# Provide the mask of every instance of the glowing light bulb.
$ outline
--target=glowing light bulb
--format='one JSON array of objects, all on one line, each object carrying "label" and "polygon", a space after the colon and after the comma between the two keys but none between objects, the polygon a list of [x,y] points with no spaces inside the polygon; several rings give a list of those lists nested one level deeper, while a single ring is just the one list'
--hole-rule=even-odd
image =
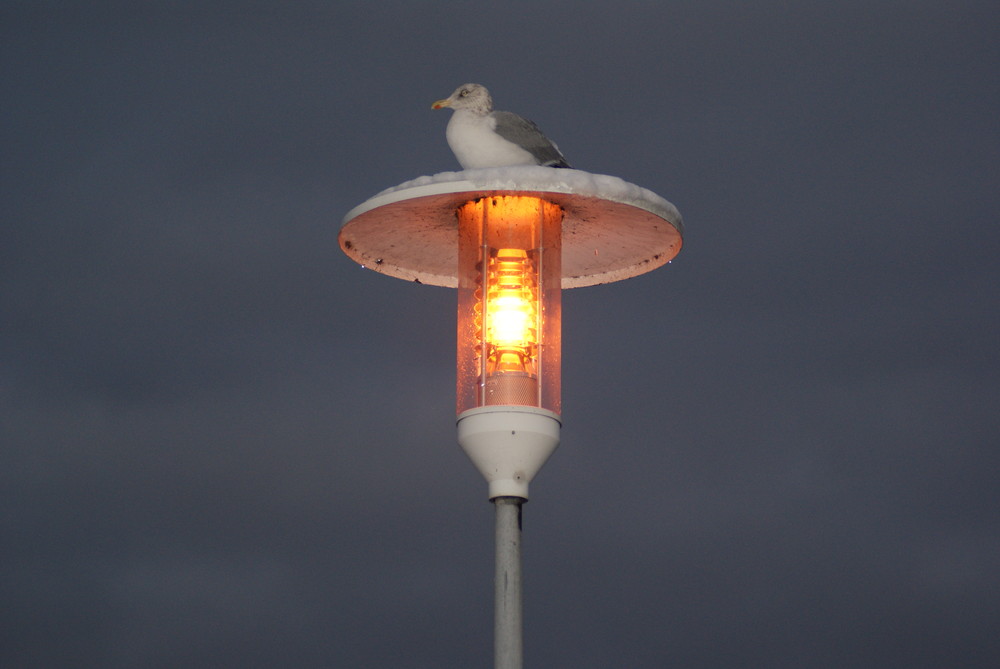
[{"label": "glowing light bulb", "polygon": [[459,297],[458,398],[459,412],[479,406],[498,405],[534,406],[559,411],[559,305],[561,209],[538,198],[525,196],[501,196],[469,202],[459,210]]},{"label": "glowing light bulb", "polygon": [[487,374],[502,372],[516,372],[531,374],[535,372],[534,357],[537,350],[538,315],[537,296],[532,266],[526,251],[521,249],[499,249],[494,257],[490,258],[486,296],[486,326],[485,339],[487,350]]}]

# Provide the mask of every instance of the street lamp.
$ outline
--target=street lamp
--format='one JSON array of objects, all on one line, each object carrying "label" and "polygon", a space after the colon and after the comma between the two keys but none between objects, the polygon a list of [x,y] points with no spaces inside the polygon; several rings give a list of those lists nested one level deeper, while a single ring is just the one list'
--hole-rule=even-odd
[{"label": "street lamp", "polygon": [[495,667],[509,669],[520,667],[522,654],[520,525],[521,506],[528,498],[528,484],[557,447],[561,425],[561,289],[600,284],[632,277],[667,264],[681,249],[683,224],[675,206],[650,191],[613,177],[567,169],[521,166],[448,172],[418,179],[384,191],[347,213],[339,237],[341,249],[362,266],[400,279],[458,288],[457,345],[457,427],[459,443],[488,482],[489,498],[496,506]]}]

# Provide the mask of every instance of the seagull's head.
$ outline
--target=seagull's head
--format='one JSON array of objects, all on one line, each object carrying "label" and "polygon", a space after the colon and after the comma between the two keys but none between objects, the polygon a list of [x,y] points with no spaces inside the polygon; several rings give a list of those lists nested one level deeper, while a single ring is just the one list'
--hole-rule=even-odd
[{"label": "seagull's head", "polygon": [[436,101],[432,105],[433,110],[445,107],[449,107],[455,110],[464,110],[483,115],[490,113],[493,109],[493,101],[487,89],[480,84],[469,83],[458,87],[448,98]]}]

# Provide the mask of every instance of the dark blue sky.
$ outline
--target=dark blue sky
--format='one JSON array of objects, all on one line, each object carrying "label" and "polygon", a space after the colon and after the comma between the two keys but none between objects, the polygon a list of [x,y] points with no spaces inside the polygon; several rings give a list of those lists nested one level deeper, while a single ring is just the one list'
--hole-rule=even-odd
[{"label": "dark blue sky", "polygon": [[422,175],[459,169],[443,137],[448,114],[429,107],[464,81],[487,85],[498,106],[535,120],[580,170],[621,177],[670,199],[685,216],[685,247],[672,265],[635,279],[564,294],[563,439],[534,484],[524,523],[526,663],[538,667],[994,667],[1000,660],[1000,353],[1000,122],[1000,10],[991,2],[846,2],[475,3],[2,3],[0,16],[0,665],[15,667],[488,667],[492,653],[492,513],[484,483],[454,441],[454,292],[363,272],[340,252],[336,240],[341,216],[376,192]]}]

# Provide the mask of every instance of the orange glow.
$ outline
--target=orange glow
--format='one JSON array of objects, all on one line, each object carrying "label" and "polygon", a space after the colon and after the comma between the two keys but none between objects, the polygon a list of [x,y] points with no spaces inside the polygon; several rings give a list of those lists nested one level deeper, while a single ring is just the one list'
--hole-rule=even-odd
[{"label": "orange glow", "polygon": [[539,406],[559,413],[561,234],[562,210],[556,205],[534,196],[497,195],[468,202],[458,209],[459,237],[458,399],[459,412],[480,406],[503,405]]},{"label": "orange glow", "polygon": [[488,283],[486,300],[487,310],[485,340],[487,345],[488,373],[515,371],[533,373],[533,360],[538,343],[537,304],[538,299],[531,264],[526,251],[521,249],[499,249],[489,261]]}]

